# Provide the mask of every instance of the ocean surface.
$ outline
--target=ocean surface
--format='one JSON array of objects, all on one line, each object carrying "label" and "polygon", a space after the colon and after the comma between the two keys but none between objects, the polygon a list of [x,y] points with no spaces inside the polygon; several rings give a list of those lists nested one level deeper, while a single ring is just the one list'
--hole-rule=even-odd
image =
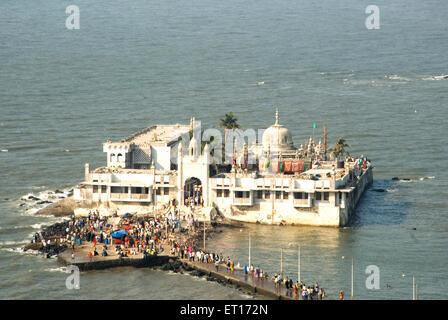
[{"label": "ocean surface", "polygon": [[[282,248],[285,274],[297,279],[297,245],[301,245],[301,276],[307,285],[317,281],[333,297],[341,290],[349,297],[351,258],[354,262],[354,291],[356,299],[412,299],[412,274],[418,286],[418,299],[448,299],[448,176],[446,168],[448,115],[448,80],[437,76],[448,74],[448,2],[444,0],[386,0],[260,1],[173,1],[1,0],[0,9],[0,299],[253,299],[243,292],[190,276],[143,269],[122,269],[81,273],[81,290],[67,290],[65,285],[66,274],[54,260],[20,250],[41,227],[56,222],[56,218],[33,215],[43,204],[22,200],[30,195],[53,201],[65,194],[54,194],[56,189],[66,192],[83,180],[85,162],[96,168],[107,161],[101,145],[108,139],[118,140],[154,123],[187,123],[192,115],[201,121],[204,128],[215,127],[226,112],[233,111],[243,128],[266,128],[274,122],[274,108],[279,107],[281,123],[290,129],[297,147],[313,134],[313,123],[317,124],[314,135],[321,136],[323,124],[327,124],[330,145],[341,135],[346,139],[353,155],[366,154],[374,163],[374,184],[365,194],[349,226],[342,228],[288,227],[252,225],[220,233],[206,245],[245,264],[248,260],[248,233],[252,240],[251,261],[271,274],[279,271]],[[380,8],[380,30],[367,30],[365,8],[372,3]],[[80,8],[80,30],[67,30],[65,8],[73,4]],[[366,289],[366,267],[374,264],[380,269],[380,289]],[[394,176],[412,179],[406,182],[391,181]]]}]

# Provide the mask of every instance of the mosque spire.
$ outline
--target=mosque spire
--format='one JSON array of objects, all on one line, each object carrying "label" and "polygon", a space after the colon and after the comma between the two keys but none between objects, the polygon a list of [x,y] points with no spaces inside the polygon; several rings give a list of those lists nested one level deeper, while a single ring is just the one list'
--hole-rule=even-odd
[{"label": "mosque spire", "polygon": [[278,108],[276,108],[275,117],[275,125],[279,125],[279,117]]}]

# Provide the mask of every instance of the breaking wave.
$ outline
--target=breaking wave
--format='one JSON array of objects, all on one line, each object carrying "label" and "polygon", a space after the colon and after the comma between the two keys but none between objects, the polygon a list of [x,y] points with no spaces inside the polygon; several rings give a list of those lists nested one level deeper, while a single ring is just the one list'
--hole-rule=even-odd
[{"label": "breaking wave", "polygon": [[[47,190],[35,192],[31,192],[21,197],[17,202],[17,207],[23,208],[23,212],[27,215],[34,215],[40,210],[49,206],[71,195],[73,191],[73,188],[64,188],[66,189],[54,190]],[[45,186],[37,187],[33,186],[32,189],[39,189]]]},{"label": "breaking wave", "polygon": [[410,78],[397,75],[387,75],[383,78],[390,80],[396,80],[409,82],[413,80]]},{"label": "breaking wave", "polygon": [[448,75],[442,75],[438,76],[431,76],[423,78],[422,79],[422,80],[427,81],[431,81],[446,80],[448,79]]},{"label": "breaking wave", "polygon": [[59,272],[66,273],[66,269],[67,271],[66,267],[60,267],[56,268],[48,268],[44,269],[44,271],[51,272]]}]

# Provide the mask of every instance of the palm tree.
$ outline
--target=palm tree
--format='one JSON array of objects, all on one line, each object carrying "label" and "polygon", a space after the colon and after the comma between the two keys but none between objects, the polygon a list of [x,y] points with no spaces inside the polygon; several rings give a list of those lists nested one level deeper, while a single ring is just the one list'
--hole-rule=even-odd
[{"label": "palm tree", "polygon": [[334,157],[339,159],[339,157],[345,155],[349,155],[349,152],[344,148],[349,148],[351,147],[347,144],[345,139],[341,137],[339,137],[335,145],[329,148],[329,150],[334,156]]},{"label": "palm tree", "polygon": [[225,114],[225,117],[220,119],[220,123],[219,126],[229,130],[234,129],[240,129],[243,127],[237,123],[238,119],[234,117],[234,113],[232,112],[228,112],[230,113]]},{"label": "palm tree", "polygon": [[[219,126],[224,128],[225,132],[225,138],[224,140],[226,144],[229,131],[232,130],[240,129],[243,127],[237,123],[238,119],[234,117],[234,112],[230,112],[225,114],[225,117],[220,119],[220,121]],[[222,153],[223,157],[223,161],[225,158],[225,152]]]}]

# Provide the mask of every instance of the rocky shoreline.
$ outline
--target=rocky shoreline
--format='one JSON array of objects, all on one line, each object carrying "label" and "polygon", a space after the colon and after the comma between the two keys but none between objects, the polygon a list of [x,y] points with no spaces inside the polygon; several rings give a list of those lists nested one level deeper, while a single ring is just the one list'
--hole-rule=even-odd
[{"label": "rocky shoreline", "polygon": [[[48,258],[55,256],[67,249],[67,244],[61,244],[57,241],[62,237],[66,238],[66,229],[69,225],[69,220],[64,222],[58,222],[52,225],[45,227],[40,232],[36,232],[35,237],[31,242],[24,247],[22,251],[35,250],[43,254]],[[40,241],[36,241],[37,236],[50,242],[45,245]]]},{"label": "rocky shoreline", "polygon": [[[40,231],[35,233],[34,237],[29,244],[24,246],[23,251],[33,250],[37,251],[47,258],[55,257],[69,248],[66,243],[62,243],[58,240],[67,237],[67,230],[69,226],[70,220],[55,223],[49,226],[45,227]],[[77,204],[70,193],[65,197],[62,198],[63,192],[57,189],[54,194],[60,197],[55,203],[32,195],[22,198],[22,202],[33,202],[37,204],[47,204],[49,205],[39,210],[35,215],[51,215],[55,217],[72,217]],[[188,274],[195,277],[204,277],[208,281],[216,282],[222,285],[234,287],[221,279],[210,276],[203,271],[197,270],[178,260],[170,258],[167,263],[151,267],[156,270],[169,271],[181,274]],[[192,243],[194,247],[201,248],[203,241],[203,227],[200,225],[195,231],[176,233],[176,240],[183,243]],[[218,222],[213,222],[206,227],[206,240],[212,238],[214,234],[224,232],[225,229],[232,228],[239,228],[243,227],[243,223],[232,221],[222,220]],[[238,290],[243,291],[239,286],[235,286]],[[38,239],[45,239],[45,246],[41,240]]]}]

